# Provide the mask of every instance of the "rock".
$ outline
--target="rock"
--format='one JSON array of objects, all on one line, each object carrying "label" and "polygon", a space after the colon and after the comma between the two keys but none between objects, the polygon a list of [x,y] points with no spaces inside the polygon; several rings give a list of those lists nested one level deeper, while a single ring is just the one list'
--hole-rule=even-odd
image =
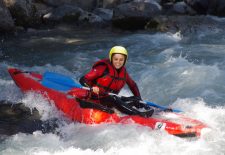
[{"label": "rock", "polygon": [[108,21],[112,20],[113,12],[114,11],[110,9],[98,8],[94,10],[93,13],[101,17],[103,20]]},{"label": "rock", "polygon": [[94,27],[101,27],[105,26],[105,23],[102,18],[92,13],[88,12],[83,12],[81,16],[79,18],[79,25],[86,25]]},{"label": "rock", "polygon": [[10,32],[14,30],[15,28],[14,22],[11,15],[9,11],[5,6],[1,0],[0,2],[0,32]]},{"label": "rock", "polygon": [[197,13],[185,3],[183,2],[178,2],[174,4],[173,7],[173,13],[176,14],[180,14],[193,15]]},{"label": "rock", "polygon": [[44,21],[49,24],[68,23],[75,23],[76,25],[80,25],[85,26],[83,25],[96,26],[101,26],[105,25],[105,23],[101,17],[90,12],[85,11],[78,7],[65,4],[65,5],[55,8],[54,10],[43,16],[43,21]]},{"label": "rock", "polygon": [[4,0],[5,3],[8,8],[9,9],[12,16],[15,20],[16,25],[27,27],[37,26],[37,25],[41,23],[40,17],[38,15],[35,7],[31,0],[25,0],[27,1],[21,0]]},{"label": "rock", "polygon": [[112,18],[113,25],[119,28],[124,29],[129,29],[133,30],[138,29],[143,29],[147,22],[152,19],[155,15],[160,14],[161,8],[158,4],[159,3],[155,3],[137,2],[132,2],[130,3],[122,4],[118,6],[114,9],[113,20]]},{"label": "rock", "polygon": [[49,5],[49,6],[58,7],[65,4],[70,4],[72,0],[41,0],[43,3]]},{"label": "rock", "polygon": [[210,3],[207,13],[210,14],[222,17],[225,17],[225,1],[223,0],[216,0],[214,1],[210,1]]},{"label": "rock", "polygon": [[185,3],[191,7],[200,14],[207,14],[208,7],[209,5],[209,1],[211,0],[184,0]]},{"label": "rock", "polygon": [[35,109],[32,110],[24,105],[23,103],[14,103],[7,101],[0,101],[0,135],[11,135],[16,134],[20,132],[25,133],[32,133],[35,131],[39,130],[43,132],[44,133],[48,132],[52,132],[56,129],[58,125],[57,126],[56,120],[52,120],[42,121],[39,112]]},{"label": "rock", "polygon": [[91,11],[95,9],[97,7],[99,0],[42,0],[44,4],[46,4],[53,7],[59,7],[65,5],[69,5],[79,7],[83,9],[84,10]]},{"label": "rock", "polygon": [[106,8],[111,9],[115,7],[119,4],[120,4],[120,0],[100,0],[102,1],[98,1],[98,7]]},{"label": "rock", "polygon": [[200,14],[209,14],[219,16],[223,16],[224,18],[225,14],[225,1],[223,0],[184,0],[187,5],[188,5],[194,9],[194,10]]},{"label": "rock", "polygon": [[173,3],[182,2],[184,0],[161,0],[160,3],[160,4],[164,5],[163,4],[169,3]]},{"label": "rock", "polygon": [[65,22],[70,23],[77,22],[79,18],[84,11],[80,8],[75,6],[71,6],[66,4],[65,5],[58,7],[53,10],[47,14],[43,16],[43,20],[47,23],[52,23]]},{"label": "rock", "polygon": [[[158,16],[154,18],[155,22],[156,20],[157,22],[155,29],[158,31],[175,33],[177,32],[181,32],[182,35],[190,35],[191,33],[196,35],[196,33],[203,31],[212,31],[220,29],[223,30],[224,28],[224,22],[222,21],[217,20],[209,16],[188,16],[182,15],[182,16],[175,15],[173,16]],[[151,31],[151,26],[150,29]]]},{"label": "rock", "polygon": [[53,7],[47,5],[42,3],[32,3],[34,4],[37,11],[37,13],[39,16],[40,17],[41,17],[46,14],[52,11],[53,9]]},{"label": "rock", "polygon": [[10,103],[5,101],[5,102],[3,105],[1,102],[4,102],[2,101],[1,100],[0,109],[0,134],[3,135],[10,135],[15,134],[19,132],[31,133],[34,131],[43,129],[42,128],[42,123],[40,119],[40,115],[39,115],[38,111],[34,110],[33,112],[22,104],[21,103],[17,104],[10,104]]},{"label": "rock", "polygon": [[79,7],[85,10],[90,11],[94,10],[97,6],[98,4],[98,0],[74,0],[73,3],[74,4]]}]

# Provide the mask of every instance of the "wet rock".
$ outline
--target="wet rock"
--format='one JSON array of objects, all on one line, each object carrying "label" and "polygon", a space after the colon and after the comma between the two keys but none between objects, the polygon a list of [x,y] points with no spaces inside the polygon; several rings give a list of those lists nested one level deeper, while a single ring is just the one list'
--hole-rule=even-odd
[{"label": "wet rock", "polygon": [[73,3],[77,5],[75,6],[77,6],[87,11],[91,11],[95,9],[97,7],[98,3],[99,0],[74,0]]},{"label": "wet rock", "polygon": [[40,118],[39,112],[35,109],[31,110],[30,108],[24,106],[24,104],[20,103],[12,103],[8,101],[0,101],[0,135],[12,135],[20,132],[25,133],[32,133],[35,131],[40,130],[45,133],[45,132],[49,132],[54,131],[54,130],[57,126],[55,122],[49,121],[44,122],[40,120],[41,116]]},{"label": "wet rock", "polygon": [[42,3],[32,3],[34,4],[37,11],[38,16],[41,17],[42,17],[46,14],[52,11],[53,9],[53,7],[47,5]]},{"label": "wet rock", "polygon": [[12,16],[15,20],[16,25],[20,26],[29,27],[36,26],[40,24],[41,22],[40,18],[37,13],[37,11],[34,4],[33,5],[32,0],[25,0],[27,1],[21,0],[3,0],[7,8],[9,9]]},{"label": "wet rock", "polygon": [[184,0],[186,4],[187,4],[195,10],[200,14],[207,14],[208,7],[209,5],[209,1],[211,0]]},{"label": "wet rock", "polygon": [[113,12],[114,11],[110,9],[98,8],[94,10],[93,13],[97,15],[103,19],[103,20],[108,21],[112,20]]},{"label": "wet rock", "polygon": [[186,15],[196,15],[197,13],[190,7],[185,3],[183,2],[178,2],[174,4],[171,11],[172,13],[170,14],[178,14],[183,15],[181,14]]},{"label": "wet rock", "polygon": [[183,2],[183,0],[160,0],[160,4],[163,5],[168,3],[172,3]]},{"label": "wet rock", "polygon": [[210,14],[218,16],[225,17],[225,1],[223,0],[217,0],[213,1],[210,1],[209,7],[208,10],[208,14]]},{"label": "wet rock", "polygon": [[40,116],[39,116],[37,111],[33,111],[33,113],[31,113],[30,109],[22,105],[24,104],[9,104],[8,102],[4,104],[0,104],[0,134],[7,135],[11,135],[20,132],[30,133],[36,130],[41,129],[41,125]]},{"label": "wet rock", "polygon": [[83,12],[79,18],[79,24],[86,25],[90,25],[94,27],[100,27],[104,23],[102,18],[92,13],[88,12]]},{"label": "wet rock", "polygon": [[63,5],[67,5],[66,4],[68,5],[75,6],[82,8],[82,9],[90,11],[96,8],[98,1],[99,0],[42,0],[43,3],[49,5],[49,6],[58,7]]},{"label": "wet rock", "polygon": [[4,1],[0,1],[0,32],[10,32],[14,30],[15,28],[14,22],[11,15],[9,11],[5,6],[3,2]]},{"label": "wet rock", "polygon": [[58,7],[51,12],[43,16],[43,21],[44,19],[45,23],[51,24],[66,23],[72,23],[76,25],[83,26],[101,27],[101,26],[105,24],[105,23],[101,17],[90,12],[85,11],[78,7],[65,4],[65,5]]},{"label": "wet rock", "polygon": [[50,6],[57,7],[62,5],[71,3],[72,0],[40,0],[45,4],[46,4]]},{"label": "wet rock", "polygon": [[117,6],[117,5],[121,4],[121,0],[102,0],[98,2],[98,7],[106,8],[110,9],[111,7],[111,9]]},{"label": "wet rock", "polygon": [[191,7],[197,12],[200,14],[209,14],[219,16],[225,16],[225,1],[223,0],[212,0],[214,1],[210,0],[184,0],[185,2],[186,3]]},{"label": "wet rock", "polygon": [[54,10],[43,16],[43,20],[47,23],[51,23],[55,24],[53,23],[65,22],[72,23],[77,22],[79,18],[84,11],[80,8],[75,6],[65,5],[58,7],[54,9]]},{"label": "wet rock", "polygon": [[187,5],[183,2],[178,3],[174,4],[173,9],[174,12],[180,14],[186,14],[187,12]]},{"label": "wet rock", "polygon": [[[195,34],[199,32],[200,31],[214,31],[218,29],[224,29],[224,25],[223,21],[219,21],[209,16],[187,16],[181,15],[183,16],[179,16],[175,15],[177,16],[159,16],[155,17],[154,21],[156,21],[155,25],[155,29],[158,31],[175,33],[179,32],[183,35],[185,36],[186,35]],[[148,27],[145,28],[148,29]],[[152,29],[150,28],[149,28],[150,30]]]},{"label": "wet rock", "polygon": [[157,16],[155,15],[160,14],[161,8],[157,3],[136,2],[132,2],[130,3],[122,4],[118,6],[114,9],[113,20],[112,18],[113,25],[122,29],[128,29],[132,30],[139,29],[143,29],[147,22],[153,18],[151,17]]}]

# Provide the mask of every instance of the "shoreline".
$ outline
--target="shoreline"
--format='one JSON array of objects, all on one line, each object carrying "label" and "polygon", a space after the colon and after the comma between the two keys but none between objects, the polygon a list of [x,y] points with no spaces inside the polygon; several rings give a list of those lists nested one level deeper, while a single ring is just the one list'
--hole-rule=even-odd
[{"label": "shoreline", "polygon": [[[61,0],[54,2],[49,0],[41,1],[37,0],[24,2],[15,0],[15,3],[3,0],[0,4],[0,37],[2,36],[6,37],[28,32],[39,31],[43,29],[54,29],[62,24],[73,26],[77,29],[90,29],[101,30],[105,29],[114,32],[124,33],[125,32],[147,31],[154,32],[164,32],[179,31],[183,29],[178,25],[185,26],[186,23],[190,26],[196,26],[194,24],[201,21],[201,19],[192,23],[180,19],[176,22],[176,17],[186,18],[188,15],[192,18],[198,18],[199,16],[206,17],[209,15],[213,15],[218,18],[223,16],[224,11],[222,6],[225,6],[225,2],[216,1],[209,4],[204,0],[155,0],[151,1],[141,0],[134,0],[120,1],[116,0],[108,1],[102,1],[94,0],[85,2],[80,0],[73,1],[69,0]],[[185,24],[181,25],[180,21]],[[217,7],[221,6],[221,8]]]}]

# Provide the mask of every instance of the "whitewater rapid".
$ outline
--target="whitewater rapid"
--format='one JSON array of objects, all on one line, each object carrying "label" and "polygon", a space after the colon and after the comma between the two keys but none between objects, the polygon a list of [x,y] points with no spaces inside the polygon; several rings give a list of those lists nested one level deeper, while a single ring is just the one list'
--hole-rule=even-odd
[{"label": "whitewater rapid", "polygon": [[[154,34],[142,33],[133,33],[104,38],[74,45],[69,48],[67,44],[62,49],[49,52],[52,47],[42,47],[42,39],[46,40],[46,36],[37,41],[37,38],[41,36],[33,37],[24,37],[16,41],[17,46],[13,47],[13,40],[5,41],[5,44],[0,53],[1,58],[0,67],[0,101],[9,101],[14,104],[23,102],[30,109],[36,108],[39,112],[41,121],[52,120],[56,120],[57,126],[53,132],[43,133],[39,130],[32,133],[18,133],[8,136],[0,135],[0,154],[5,155],[54,155],[67,154],[86,155],[91,154],[110,155],[114,154],[121,155],[127,154],[134,155],[140,154],[185,155],[212,155],[222,155],[225,151],[225,123],[224,119],[225,115],[225,87],[224,83],[225,75],[225,56],[224,58],[225,50],[224,46],[225,40],[225,33],[221,30],[212,32],[204,31],[188,36],[182,36],[181,32],[173,33],[158,33]],[[110,47],[117,44],[127,47],[129,54],[127,68],[130,74],[137,83],[139,87],[143,99],[167,106],[182,110],[188,116],[200,120],[209,126],[211,130],[202,135],[200,139],[184,139],[170,135],[162,131],[155,131],[143,126],[133,125],[104,124],[96,125],[89,125],[72,122],[66,118],[62,113],[58,111],[54,105],[39,95],[34,93],[22,94],[12,80],[7,72],[7,68],[11,66],[24,70],[42,73],[46,71],[52,71],[65,74],[71,77],[76,81],[90,69],[92,63],[98,60],[106,57]],[[36,47],[25,49],[27,41],[34,43]],[[122,95],[128,96],[132,93],[126,88],[121,91]]]}]

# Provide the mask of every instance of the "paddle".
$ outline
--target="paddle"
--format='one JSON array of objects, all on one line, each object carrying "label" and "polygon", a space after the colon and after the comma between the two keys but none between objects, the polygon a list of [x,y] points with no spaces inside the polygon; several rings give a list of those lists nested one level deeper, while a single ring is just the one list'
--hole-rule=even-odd
[{"label": "paddle", "polygon": [[[91,89],[87,87],[84,87],[81,85],[77,83],[71,78],[65,75],[59,74],[60,73],[49,72],[45,72],[43,76],[42,83],[45,86],[49,88],[55,89],[61,91],[67,91],[75,87],[78,88],[89,90]],[[170,109],[171,108],[169,108],[162,106],[156,104],[148,101],[140,101],[141,103],[148,104],[150,106],[158,108],[162,110],[166,110]],[[175,109],[171,109],[173,112],[182,112],[181,110]],[[112,93],[107,93],[110,95],[114,95],[120,97],[122,96]]]}]

